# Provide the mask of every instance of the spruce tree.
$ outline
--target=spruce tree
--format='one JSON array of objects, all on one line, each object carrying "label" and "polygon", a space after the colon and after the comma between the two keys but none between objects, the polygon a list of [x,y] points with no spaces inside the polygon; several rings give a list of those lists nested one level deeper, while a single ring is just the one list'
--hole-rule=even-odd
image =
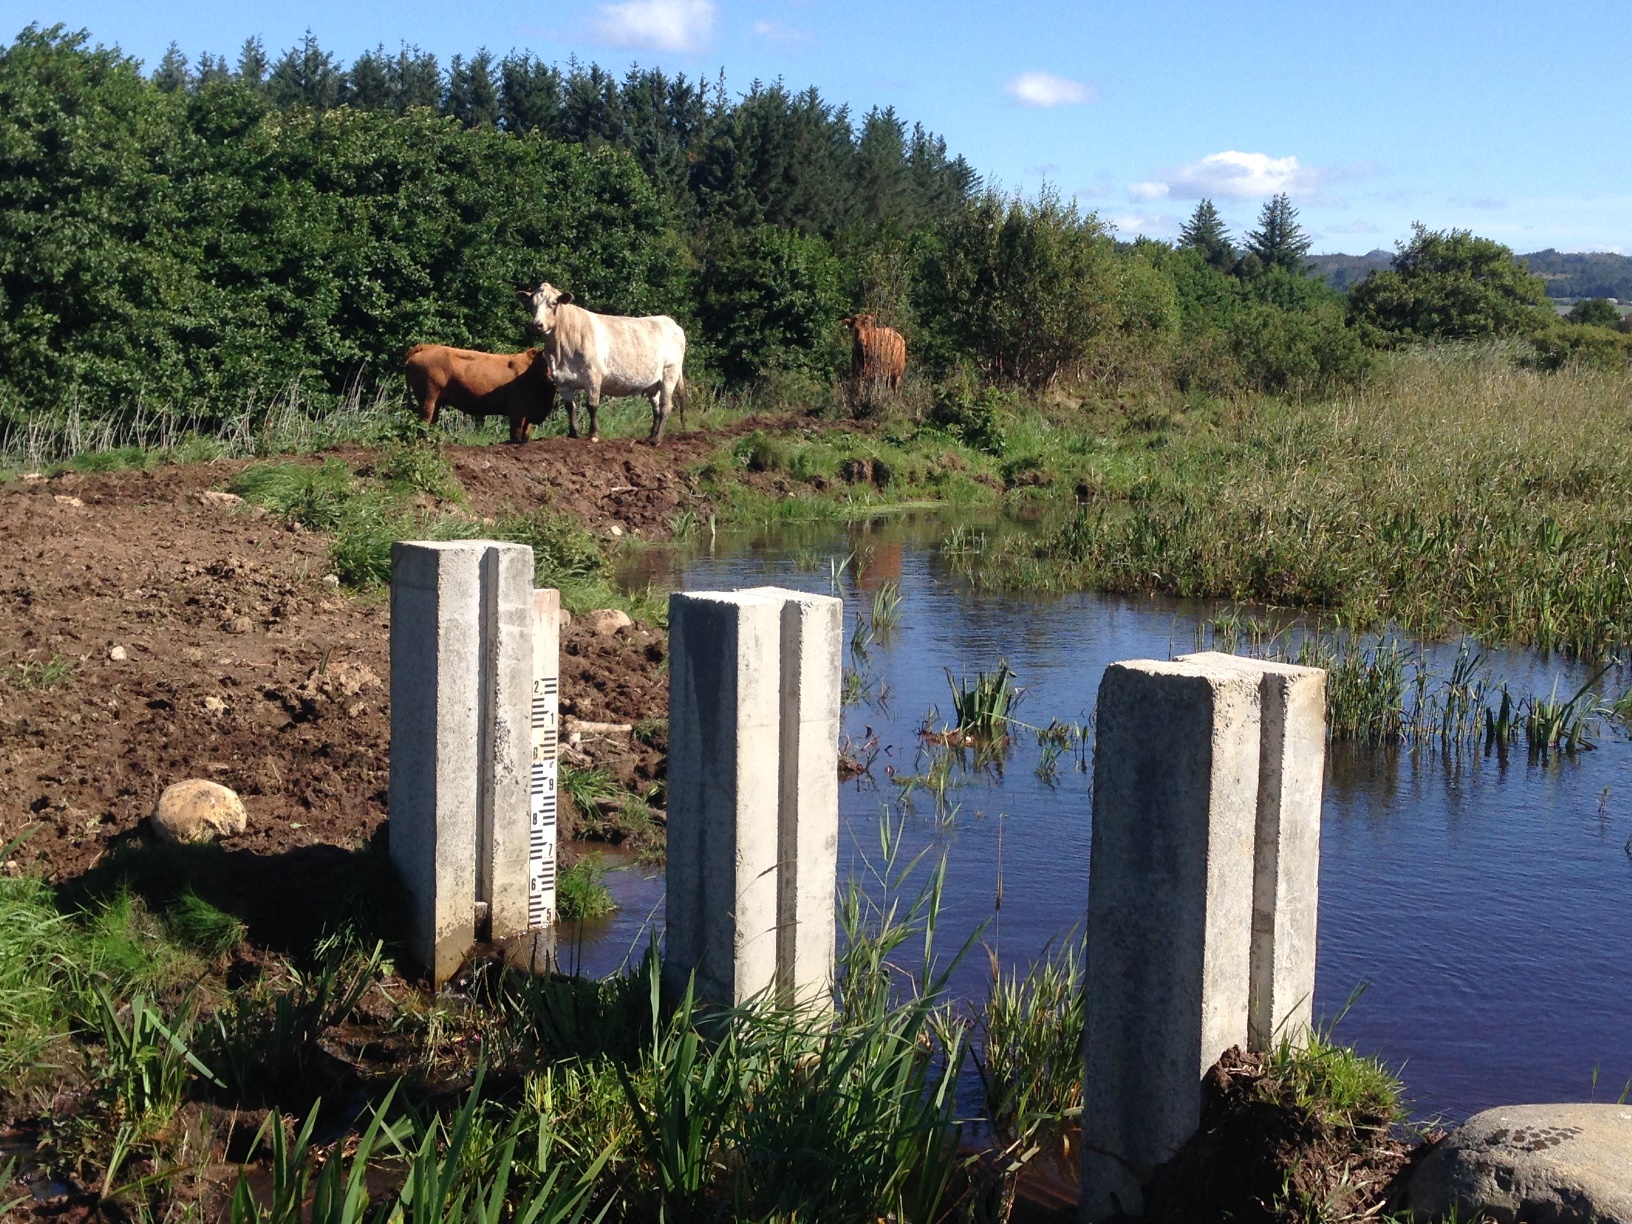
[{"label": "spruce tree", "polygon": [[264,86],[268,63],[261,40],[253,36],[246,39],[240,52],[237,67],[237,79],[242,83],[256,89],[260,89]]},{"label": "spruce tree", "polygon": [[232,75],[226,56],[216,56],[206,51],[200,55],[194,79],[195,87],[200,90],[217,83],[230,80]]},{"label": "spruce tree", "polygon": [[1248,236],[1246,244],[1248,252],[1257,256],[1264,268],[1282,267],[1300,274],[1304,273],[1311,241],[1297,221],[1297,211],[1291,204],[1288,194],[1279,193],[1264,205],[1259,217],[1259,228]]},{"label": "spruce tree", "polygon": [[1235,254],[1230,237],[1216,208],[1210,199],[1203,198],[1181,231],[1179,248],[1198,250],[1210,265],[1221,270],[1227,270],[1234,264]]},{"label": "spruce tree", "polygon": [[331,109],[339,103],[343,74],[331,55],[323,50],[309,29],[299,47],[289,49],[272,69],[268,79],[268,90],[275,106],[305,105],[317,111]]},{"label": "spruce tree", "polygon": [[186,90],[189,84],[189,75],[187,71],[187,57],[180,52],[177,42],[171,42],[153,75],[152,80],[160,91],[169,93],[182,92]]}]

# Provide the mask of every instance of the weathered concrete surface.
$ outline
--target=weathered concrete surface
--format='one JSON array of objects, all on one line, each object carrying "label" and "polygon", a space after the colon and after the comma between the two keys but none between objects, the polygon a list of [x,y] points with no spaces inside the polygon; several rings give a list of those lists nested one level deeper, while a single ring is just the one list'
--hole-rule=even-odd
[{"label": "weathered concrete surface", "polygon": [[534,661],[533,550],[526,545],[482,541],[483,686],[481,763],[478,770],[483,792],[479,816],[477,901],[488,903],[491,938],[499,938],[528,930],[530,822],[531,706]]},{"label": "weathered concrete surface", "polygon": [[481,729],[481,549],[466,542],[396,542],[392,548],[391,653],[390,855],[411,899],[408,948],[438,986],[453,973],[474,940],[479,793],[478,746]]},{"label": "weathered concrete surface", "polygon": [[153,828],[161,840],[177,843],[201,843],[242,834],[247,826],[247,813],[238,795],[226,786],[205,779],[189,779],[169,786],[162,792],[151,818]]},{"label": "weathered concrete surface", "polygon": [[1253,900],[1253,861],[1261,736],[1259,679],[1239,667],[1194,662],[1132,661],[1108,666],[1099,688],[1085,982],[1087,1008],[1081,1214],[1086,1222],[1142,1210],[1141,1184],[1191,1136],[1200,1119],[1203,1075],[1229,1046],[1246,1043]]},{"label": "weathered concrete surface", "polygon": [[1477,1114],[1443,1140],[1410,1172],[1396,1206],[1415,1213],[1419,1219],[1438,1220],[1457,1205],[1461,1220],[1486,1215],[1503,1224],[1521,1220],[1529,1224],[1632,1224],[1632,1106],[1601,1104],[1554,1104],[1500,1107]]},{"label": "weathered concrete surface", "polygon": [[1283,1035],[1300,1043],[1310,1030],[1315,981],[1321,815],[1326,738],[1325,671],[1212,652],[1181,656],[1181,660],[1242,667],[1260,676],[1261,739],[1255,845],[1254,903],[1249,1006],[1249,1050],[1266,1051]]},{"label": "weathered concrete surface", "polygon": [[838,840],[838,746],[841,712],[843,600],[768,586],[743,592],[781,600],[781,691],[780,778],[778,820],[778,910],[777,997],[782,1004],[831,1004],[836,950],[836,903]]},{"label": "weathered concrete surface", "polygon": [[728,1007],[774,989],[776,973],[782,599],[739,593],[673,593],[670,600],[670,661],[666,926],[663,974],[665,989],[678,995],[694,973],[700,1002]]}]

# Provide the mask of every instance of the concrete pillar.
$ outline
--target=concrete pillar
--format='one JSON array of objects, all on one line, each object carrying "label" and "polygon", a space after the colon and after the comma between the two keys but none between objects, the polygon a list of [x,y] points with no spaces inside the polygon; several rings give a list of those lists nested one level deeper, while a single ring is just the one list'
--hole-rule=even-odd
[{"label": "concrete pillar", "polygon": [[1260,738],[1260,703],[1258,678],[1237,667],[1194,662],[1133,661],[1107,667],[1098,694],[1085,984],[1087,1009],[1083,1127],[1082,1214],[1086,1222],[1143,1211],[1141,1184],[1190,1137],[1200,1120],[1203,1075],[1228,1047],[1246,1044]]},{"label": "concrete pillar", "polygon": [[528,860],[528,927],[542,931],[553,926],[556,902],[556,852],[558,816],[559,679],[560,597],[556,589],[539,589],[532,592],[533,637],[531,723],[532,766],[530,796],[530,840]]},{"label": "concrete pillar", "polygon": [[744,593],[781,599],[780,673],[780,751],[778,825],[777,1000],[784,1005],[831,1005],[836,947],[836,907],[838,839],[838,744],[841,715],[843,604],[838,598],[779,588],[754,588]]},{"label": "concrete pillar", "polygon": [[1315,978],[1321,809],[1326,741],[1325,671],[1211,652],[1182,656],[1182,661],[1240,667],[1259,677],[1261,721],[1249,999],[1249,1049],[1265,1052],[1283,1035],[1301,1044],[1310,1029]]},{"label": "concrete pillar", "polygon": [[492,541],[396,542],[392,550],[390,855],[411,897],[409,948],[438,986],[455,971],[483,926],[526,927],[528,819],[529,701],[531,685],[531,548]]},{"label": "concrete pillar", "polygon": [[666,990],[681,993],[694,973],[698,1001],[728,1007],[775,988],[778,894],[782,600],[767,595],[739,593],[672,593],[669,616],[670,663],[666,925],[663,976]]},{"label": "concrete pillar", "polygon": [[391,630],[391,740],[389,797],[391,858],[412,900],[408,946],[438,985],[453,973],[474,939],[478,786],[476,744],[480,725],[480,553],[455,544],[397,542],[392,549]]}]

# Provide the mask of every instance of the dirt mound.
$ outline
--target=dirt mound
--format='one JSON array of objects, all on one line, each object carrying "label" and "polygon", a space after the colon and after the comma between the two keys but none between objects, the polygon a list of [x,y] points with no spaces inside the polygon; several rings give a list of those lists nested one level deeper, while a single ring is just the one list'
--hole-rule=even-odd
[{"label": "dirt mound", "polygon": [[1290,1224],[1310,1218],[1367,1219],[1381,1208],[1392,1180],[1405,1162],[1410,1148],[1384,1121],[1372,1126],[1336,1126],[1311,1107],[1284,1100],[1266,1080],[1262,1057],[1232,1047],[1207,1074],[1201,1127],[1171,1160],[1159,1168],[1146,1192],[1145,1219],[1160,1224],[1184,1224],[1221,1220]]},{"label": "dirt mound", "polygon": [[[307,847],[332,846],[348,855],[371,843],[386,815],[389,736],[388,601],[381,595],[349,596],[329,584],[328,540],[225,498],[204,498],[245,465],[230,462],[9,482],[0,488],[0,692],[0,844],[21,838],[0,869],[40,872],[56,882],[82,875],[142,825],[166,784],[188,777],[205,777],[237,790],[249,812],[249,829],[226,849],[270,861]],[[718,441],[710,435],[686,435],[660,450],[634,443],[546,441],[523,447],[451,447],[451,456],[477,511],[491,515],[546,503],[581,515],[593,526],[665,535],[675,506],[692,494],[680,466]],[[581,719],[632,724],[667,714],[662,633],[637,626],[604,638],[571,626],[563,637],[563,706]],[[648,786],[662,775],[662,738],[620,749],[609,770],[627,785]],[[340,453],[360,463],[367,452]]]}]

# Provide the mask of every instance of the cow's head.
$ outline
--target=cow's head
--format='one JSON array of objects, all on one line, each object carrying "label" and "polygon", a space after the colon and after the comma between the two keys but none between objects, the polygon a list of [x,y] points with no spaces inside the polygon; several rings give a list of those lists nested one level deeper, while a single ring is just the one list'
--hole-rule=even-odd
[{"label": "cow's head", "polygon": [[847,316],[841,322],[858,336],[865,331],[871,330],[877,326],[877,317],[875,313],[868,312]]},{"label": "cow's head", "polygon": [[557,307],[574,301],[572,294],[558,289],[546,282],[541,282],[536,289],[518,289],[515,296],[532,311],[532,317],[528,324],[528,330],[538,336],[549,336],[556,326]]}]

